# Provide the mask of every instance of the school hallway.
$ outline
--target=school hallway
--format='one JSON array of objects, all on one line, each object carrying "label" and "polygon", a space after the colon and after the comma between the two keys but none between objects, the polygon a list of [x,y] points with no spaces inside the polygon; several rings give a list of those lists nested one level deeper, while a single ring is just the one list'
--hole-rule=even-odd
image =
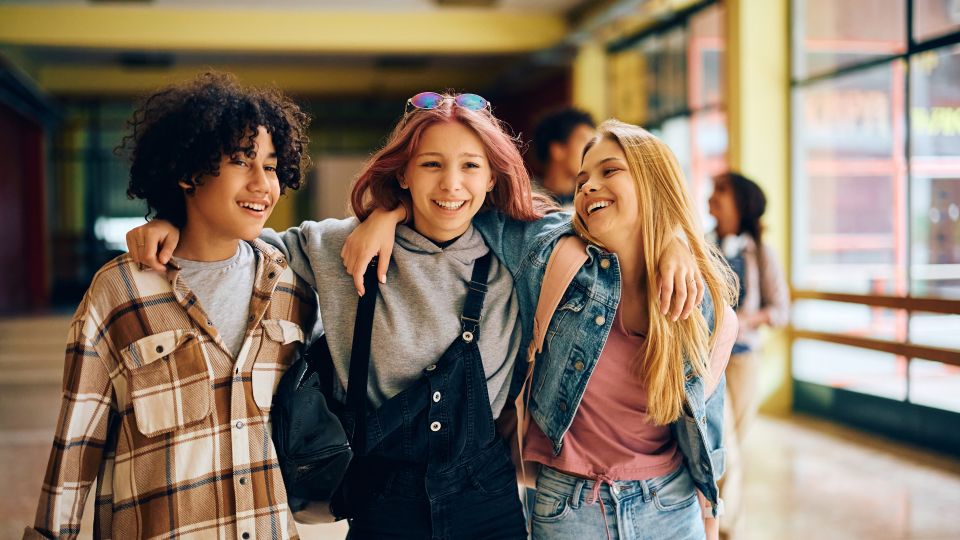
[{"label": "school hallway", "polygon": [[[761,416],[750,434],[746,451],[747,540],[865,539],[874,540],[948,540],[960,538],[960,522],[955,515],[960,503],[960,461],[805,416],[779,417]],[[0,319],[0,476],[5,484],[0,496],[0,538],[20,538],[24,526],[32,522],[59,408],[64,343],[69,315]],[[309,540],[339,540],[345,537],[345,524],[300,526],[301,536]],[[90,538],[93,523],[89,496],[80,538]]]}]

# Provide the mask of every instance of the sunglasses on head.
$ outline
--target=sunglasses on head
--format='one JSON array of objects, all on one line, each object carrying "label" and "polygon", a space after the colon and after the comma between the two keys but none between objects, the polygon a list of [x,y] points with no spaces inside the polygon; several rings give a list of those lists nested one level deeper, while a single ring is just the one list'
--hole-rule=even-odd
[{"label": "sunglasses on head", "polygon": [[470,93],[459,94],[452,96],[447,96],[434,92],[421,92],[408,99],[405,106],[405,115],[416,109],[429,110],[438,108],[446,101],[453,100],[455,105],[472,111],[491,110],[491,103],[484,98],[476,94]]}]

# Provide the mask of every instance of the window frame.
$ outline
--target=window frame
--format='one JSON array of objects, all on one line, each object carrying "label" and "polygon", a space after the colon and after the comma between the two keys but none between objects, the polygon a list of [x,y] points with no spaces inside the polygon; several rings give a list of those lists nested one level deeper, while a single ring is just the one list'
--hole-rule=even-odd
[{"label": "window frame", "polygon": [[[792,372],[795,410],[816,413],[863,427],[876,428],[885,433],[954,453],[960,452],[960,436],[935,434],[939,426],[957,425],[960,413],[918,405],[911,401],[910,364],[913,359],[928,360],[951,366],[960,366],[960,350],[911,343],[909,332],[903,341],[855,336],[843,333],[805,330],[790,327],[789,338],[791,352],[797,339],[810,339],[894,354],[903,358],[906,364],[907,390],[903,400],[880,397],[796,379]],[[907,48],[903,53],[889,55],[806,77],[796,77],[792,66],[790,84],[791,133],[798,137],[796,117],[798,113],[797,90],[811,85],[898,62],[907,67],[902,82],[903,98],[906,130],[899,149],[905,159],[907,181],[904,190],[906,216],[895,217],[906,220],[906,295],[848,294],[793,287],[793,265],[790,269],[791,297],[795,300],[822,300],[904,310],[908,330],[913,313],[960,314],[960,300],[912,295],[912,257],[913,243],[911,215],[912,180],[915,174],[912,165],[911,141],[912,131],[911,83],[915,74],[909,67],[911,58],[922,53],[960,44],[960,30],[918,42],[914,35],[914,0],[905,0]],[[803,187],[798,172],[804,158],[791,143],[790,194]],[[796,20],[800,0],[790,0],[791,17],[789,47],[798,47],[794,34],[801,24]],[[881,427],[875,417],[877,407],[890,411],[897,418],[884,420]],[[798,230],[795,225],[791,231],[790,244],[796,246]],[[791,64],[797,60],[790,51]],[[918,422],[929,424],[917,429]]]}]

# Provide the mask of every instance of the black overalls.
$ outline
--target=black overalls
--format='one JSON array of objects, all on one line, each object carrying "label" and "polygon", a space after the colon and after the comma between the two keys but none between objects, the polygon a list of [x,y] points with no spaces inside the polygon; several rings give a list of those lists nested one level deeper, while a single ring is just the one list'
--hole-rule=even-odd
[{"label": "black overalls", "polygon": [[495,430],[479,348],[479,326],[492,254],[488,253],[475,263],[462,317],[462,333],[433,365],[428,366],[419,380],[366,416],[366,451],[357,459],[349,480],[353,511],[348,538],[352,540],[406,538],[446,540],[477,539],[525,539],[527,535],[517,486],[515,469],[505,442]]}]

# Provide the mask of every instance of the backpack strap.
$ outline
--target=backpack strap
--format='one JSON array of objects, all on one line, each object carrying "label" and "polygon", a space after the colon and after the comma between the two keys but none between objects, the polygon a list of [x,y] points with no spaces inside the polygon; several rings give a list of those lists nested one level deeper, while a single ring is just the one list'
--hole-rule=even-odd
[{"label": "backpack strap", "polygon": [[578,236],[568,235],[560,239],[549,258],[541,286],[540,295],[534,320],[533,336],[527,352],[527,372],[519,394],[515,402],[517,417],[517,441],[521,474],[521,482],[528,487],[535,485],[535,478],[527,478],[526,469],[523,459],[523,444],[530,418],[528,406],[532,390],[533,376],[535,368],[536,355],[542,351],[544,341],[549,324],[564,294],[577,272],[588,259],[585,243]]}]

